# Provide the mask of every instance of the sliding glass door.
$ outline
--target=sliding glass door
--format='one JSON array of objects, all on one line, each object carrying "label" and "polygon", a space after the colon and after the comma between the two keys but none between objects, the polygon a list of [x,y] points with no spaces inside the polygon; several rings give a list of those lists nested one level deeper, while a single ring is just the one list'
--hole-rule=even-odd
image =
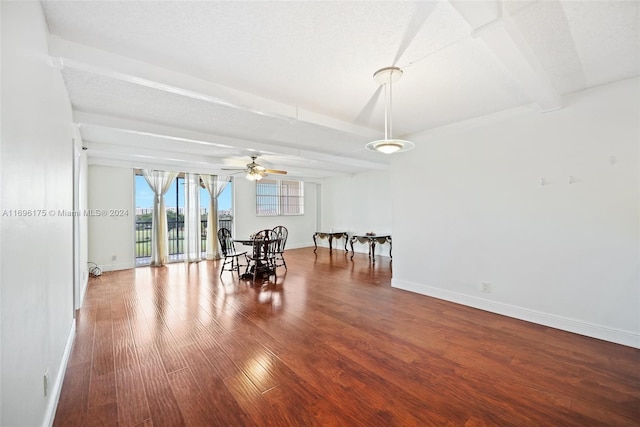
[{"label": "sliding glass door", "polygon": [[[136,209],[135,242],[136,265],[149,265],[151,257],[151,242],[152,218],[154,194],[142,175],[135,174],[135,203]],[[168,228],[168,250],[170,262],[183,261],[184,255],[184,174],[180,174],[174,181],[165,195],[165,200]],[[232,183],[229,183],[218,197],[218,228],[223,227],[232,230],[232,223],[231,200],[233,189]],[[200,195],[201,237],[201,251],[206,253],[206,238],[209,201],[210,197],[206,189],[201,188]]]}]

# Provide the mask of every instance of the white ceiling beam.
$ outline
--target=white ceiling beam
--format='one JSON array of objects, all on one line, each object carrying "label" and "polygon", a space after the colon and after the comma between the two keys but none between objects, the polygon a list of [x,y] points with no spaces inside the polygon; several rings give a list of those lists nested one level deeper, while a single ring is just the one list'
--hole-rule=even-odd
[{"label": "white ceiling beam", "polygon": [[562,98],[552,85],[548,75],[531,49],[522,33],[512,18],[502,7],[502,1],[498,0],[494,1],[474,2],[454,0],[449,0],[456,10],[468,23],[473,30],[472,37],[483,41],[502,63],[529,96],[532,101],[536,103],[541,111],[550,111],[562,108]]},{"label": "white ceiling beam", "polygon": [[132,157],[110,152],[106,152],[98,156],[88,157],[87,161],[89,165],[98,165],[137,169],[144,169],[161,170],[194,173],[207,174],[223,176],[229,175],[229,172],[218,169],[197,164],[192,164],[188,162],[178,162],[165,159],[148,157]]},{"label": "white ceiling beam", "polygon": [[331,117],[306,110],[217,84],[189,75],[70,41],[54,35],[49,35],[49,52],[52,64],[60,68],[69,68],[154,89],[256,114],[291,121],[302,121],[369,138],[376,134],[375,130]]},{"label": "white ceiling beam", "polygon": [[[184,144],[196,144],[210,146],[214,148],[226,148],[242,150],[264,154],[269,154],[296,159],[308,159],[312,161],[325,162],[359,168],[382,170],[388,168],[388,163],[366,161],[343,156],[337,156],[309,150],[301,150],[297,148],[280,146],[215,135],[157,124],[74,110],[73,115],[74,121],[80,128],[82,133],[82,127],[100,127],[139,136],[173,140],[182,144],[175,146],[177,151],[172,151],[173,156],[178,156],[183,152],[182,148]],[[108,141],[115,147],[122,147],[117,141]],[[313,169],[313,162],[304,167]],[[237,155],[243,155],[240,151]]]},{"label": "white ceiling beam", "polygon": [[81,127],[81,134],[83,139],[98,142],[109,143],[113,145],[129,146],[133,145],[143,148],[153,150],[163,150],[169,152],[174,152],[189,153],[211,159],[217,157],[220,163],[224,162],[223,157],[232,156],[237,155],[239,148],[222,148],[211,145],[197,144],[174,138],[168,138],[163,136],[149,135],[146,136],[138,132],[122,131],[118,129],[92,125],[84,123]]},{"label": "white ceiling beam", "polygon": [[89,139],[83,139],[83,146],[87,148],[89,157],[95,157],[99,153],[115,153],[126,157],[137,158],[162,159],[178,163],[185,162],[209,168],[220,168],[225,166],[224,161],[220,159],[186,153],[180,153],[159,149],[154,149],[146,147],[127,145],[119,145],[107,142],[96,141]]},{"label": "white ceiling beam", "polygon": [[[159,155],[155,152],[129,150],[125,152],[115,151],[107,144],[96,143],[91,141],[84,141],[88,151],[88,164],[139,169],[154,169],[225,176],[244,177],[244,173],[225,170],[218,165],[205,163],[200,160],[194,161]],[[282,178],[296,180],[302,180],[308,182],[321,182],[322,178],[348,175],[348,173],[339,171],[323,170],[319,171],[306,169],[302,171],[288,169],[288,174]]]},{"label": "white ceiling beam", "polygon": [[[231,176],[237,179],[244,179],[244,174],[229,175],[229,171],[221,171],[213,169],[209,170],[204,170],[200,167],[195,167],[183,163],[177,164],[148,161],[136,159],[112,157],[95,157],[93,158],[88,158],[88,165],[94,165],[107,166],[124,168],[139,169],[158,169],[162,170],[204,174],[209,174],[221,176]],[[343,173],[328,173],[328,174],[309,176],[297,176],[287,175],[285,179],[298,180],[308,182],[321,183],[324,177],[343,176],[348,175]]]}]

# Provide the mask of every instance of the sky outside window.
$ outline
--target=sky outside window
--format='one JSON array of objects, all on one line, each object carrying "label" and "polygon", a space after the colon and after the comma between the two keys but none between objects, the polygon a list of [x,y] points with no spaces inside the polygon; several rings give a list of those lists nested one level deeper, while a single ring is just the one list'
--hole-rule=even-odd
[{"label": "sky outside window", "polygon": [[[137,175],[135,176],[136,208],[153,209],[154,194],[143,176]],[[218,211],[231,211],[231,198],[232,186],[228,184],[218,198]],[[176,207],[176,187],[175,180],[165,195],[165,203],[166,207]],[[200,194],[200,206],[208,210],[209,206],[209,195],[207,189],[201,189]],[[180,206],[184,206],[184,192],[182,188],[178,195],[178,202]]]}]

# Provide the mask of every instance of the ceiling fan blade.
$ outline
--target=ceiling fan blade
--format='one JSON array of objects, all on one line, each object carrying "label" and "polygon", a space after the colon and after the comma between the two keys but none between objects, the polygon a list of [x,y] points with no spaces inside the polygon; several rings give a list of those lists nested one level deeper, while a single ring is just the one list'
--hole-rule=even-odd
[{"label": "ceiling fan blade", "polygon": [[244,173],[244,171],[242,170],[234,170],[236,171],[228,174],[226,175],[230,176],[237,175],[237,174]]},{"label": "ceiling fan blade", "polygon": [[268,174],[287,174],[287,171],[281,170],[277,170],[267,169],[254,161],[258,158],[252,155],[252,163],[247,164],[245,168],[238,168],[240,167],[232,168],[222,168],[222,170],[229,171],[237,171],[229,175],[239,174],[243,172],[249,174],[258,174],[264,177]]}]

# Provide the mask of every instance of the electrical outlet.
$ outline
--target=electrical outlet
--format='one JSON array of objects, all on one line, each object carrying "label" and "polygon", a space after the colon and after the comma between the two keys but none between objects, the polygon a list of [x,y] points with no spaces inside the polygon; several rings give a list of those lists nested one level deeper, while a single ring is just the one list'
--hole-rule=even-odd
[{"label": "electrical outlet", "polygon": [[117,257],[116,255],[112,255],[111,260],[112,261],[116,261]]},{"label": "electrical outlet", "polygon": [[46,369],[44,374],[43,377],[43,383],[44,397],[47,397],[48,393],[49,384],[48,369]]},{"label": "electrical outlet", "polygon": [[483,281],[481,282],[480,283],[481,287],[481,291],[484,293],[490,293],[491,291],[491,286],[489,282]]}]

